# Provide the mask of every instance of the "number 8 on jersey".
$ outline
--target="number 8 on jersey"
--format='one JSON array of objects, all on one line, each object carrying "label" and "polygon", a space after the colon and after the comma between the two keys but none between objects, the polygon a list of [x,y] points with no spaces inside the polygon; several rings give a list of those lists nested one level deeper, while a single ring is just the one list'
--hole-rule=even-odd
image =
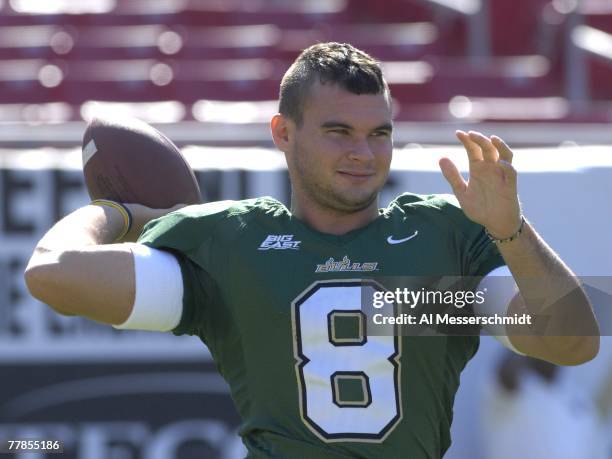
[{"label": "number 8 on jersey", "polygon": [[375,290],[385,290],[373,281],[351,280],[335,280],[314,282],[292,302],[294,350],[296,361],[296,372],[300,394],[300,412],[305,425],[323,441],[330,442],[335,441],[382,442],[402,418],[400,384],[400,365],[401,341],[391,326],[388,336],[367,336],[367,318],[361,309],[362,296],[371,298]]}]

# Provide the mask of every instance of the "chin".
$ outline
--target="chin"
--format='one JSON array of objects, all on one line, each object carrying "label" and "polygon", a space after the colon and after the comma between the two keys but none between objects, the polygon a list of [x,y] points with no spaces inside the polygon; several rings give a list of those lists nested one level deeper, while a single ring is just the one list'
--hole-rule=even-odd
[{"label": "chin", "polygon": [[338,205],[338,208],[345,211],[351,211],[353,212],[362,210],[370,206],[374,202],[375,202],[379,192],[374,192],[376,193],[364,194],[356,196],[355,194],[347,195],[348,194],[337,195],[335,201]]}]

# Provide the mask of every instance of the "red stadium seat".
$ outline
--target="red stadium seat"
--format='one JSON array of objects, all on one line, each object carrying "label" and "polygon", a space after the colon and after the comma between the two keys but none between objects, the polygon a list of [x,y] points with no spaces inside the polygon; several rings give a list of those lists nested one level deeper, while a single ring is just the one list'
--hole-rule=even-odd
[{"label": "red stadium seat", "polygon": [[307,2],[297,1],[273,0],[190,0],[182,13],[183,19],[180,23],[202,26],[270,24],[277,24],[286,27],[309,27],[324,23],[336,24],[344,21],[347,16],[346,0],[311,0]]},{"label": "red stadium seat", "polygon": [[175,83],[178,93],[178,99],[187,104],[192,103],[200,99],[235,101],[245,100],[249,101],[264,100],[272,100],[278,98],[278,83],[282,74],[282,68],[269,61],[261,59],[236,60],[182,61],[177,63],[175,70]]},{"label": "red stadium seat", "polygon": [[612,76],[612,34],[586,25],[581,25],[574,28],[571,36],[573,45],[583,52],[582,58],[579,63],[579,68],[584,74],[589,90],[588,89],[590,99],[595,101],[603,99],[612,100],[612,87],[610,83]]},{"label": "red stadium seat", "polygon": [[39,58],[48,59],[69,54],[72,50],[74,45],[74,39],[70,32],[65,28],[55,25],[28,25],[30,26],[5,25],[0,28],[0,59],[22,59]]},{"label": "red stadium seat", "polygon": [[344,26],[322,27],[314,29],[287,29],[282,32],[282,38],[279,45],[283,51],[285,58],[294,59],[300,51],[313,43],[327,41],[348,42],[366,51],[381,60],[387,60],[416,59],[439,50],[440,46],[438,42],[438,28],[432,23],[425,22],[421,23],[354,24]]},{"label": "red stadium seat", "polygon": [[176,29],[180,34],[183,44],[182,54],[189,59],[199,58],[204,59],[221,59],[226,58],[230,59],[249,58],[264,58],[273,59],[279,57],[278,47],[282,37],[281,28],[272,24],[260,24],[258,25],[230,26],[212,27],[183,27]]},{"label": "red stadium seat", "polygon": [[608,101],[612,100],[612,88],[610,85],[610,81],[612,81],[612,59],[607,59],[601,56],[592,55],[588,55],[586,61],[589,78],[590,98],[595,101],[608,100]]},{"label": "red stadium seat", "polygon": [[151,59],[139,59],[141,60],[87,61],[71,62],[65,80],[64,97],[67,102],[76,105],[88,100],[123,101],[149,101],[174,100],[176,95],[171,65]]},{"label": "red stadium seat", "polygon": [[404,83],[400,81],[390,84],[393,94],[400,102],[417,103],[435,102],[440,103],[448,102],[451,98],[457,95],[485,97],[545,97],[559,95],[559,86],[550,75],[549,62],[541,56],[523,56],[484,60],[476,64],[471,64],[464,59],[452,59],[434,58],[430,59],[432,77],[418,84],[412,82]]},{"label": "red stadium seat", "polygon": [[588,25],[592,27],[612,34],[612,5],[609,5],[609,9],[596,9],[598,10],[584,8],[584,12],[582,16],[582,24]]},{"label": "red stadium seat", "polygon": [[489,5],[489,28],[491,40],[490,44],[493,55],[528,55],[540,52],[538,40],[542,22],[542,14],[546,5],[550,3],[550,0],[514,0],[510,2],[506,0],[490,0]]},{"label": "red stadium seat", "polygon": [[[161,58],[179,51],[181,46],[181,38],[169,28],[163,25],[150,24],[145,25],[99,26],[82,26],[75,29],[76,39],[73,55],[78,59],[104,60],[111,59],[126,59]],[[171,43],[173,37],[177,43]]]},{"label": "red stadium seat", "polygon": [[188,105],[200,99],[231,100],[268,100],[277,98],[279,75],[279,68],[269,61],[261,59],[227,60],[202,60],[160,61],[152,59],[141,59],[137,60],[103,60],[70,62],[64,83],[62,95],[67,102],[77,105],[89,100],[116,101],[151,101],[178,100]]},{"label": "red stadium seat", "polygon": [[62,91],[65,84],[66,67],[64,62],[51,62],[40,59],[24,59],[20,60],[4,60],[0,66],[0,103],[41,103],[62,101]]},{"label": "red stadium seat", "polygon": [[386,0],[383,2],[373,2],[370,0],[349,0],[347,10],[349,11],[351,22],[370,23],[408,22],[425,21],[434,21],[435,15],[432,7],[425,2],[417,0]]}]

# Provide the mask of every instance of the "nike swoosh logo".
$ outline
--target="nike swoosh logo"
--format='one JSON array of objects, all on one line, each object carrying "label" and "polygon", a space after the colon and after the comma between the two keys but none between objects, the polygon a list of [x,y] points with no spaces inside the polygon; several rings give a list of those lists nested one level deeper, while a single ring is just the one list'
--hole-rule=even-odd
[{"label": "nike swoosh logo", "polygon": [[416,230],[413,234],[405,238],[401,239],[393,239],[393,236],[389,236],[386,241],[390,244],[399,244],[407,241],[412,239],[418,235],[418,230]]}]

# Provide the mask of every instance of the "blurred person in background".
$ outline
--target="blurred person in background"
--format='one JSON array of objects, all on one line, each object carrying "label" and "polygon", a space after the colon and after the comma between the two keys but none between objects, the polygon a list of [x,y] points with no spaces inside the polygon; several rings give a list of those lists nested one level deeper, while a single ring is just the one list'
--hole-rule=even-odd
[{"label": "blurred person in background", "polygon": [[610,459],[609,441],[604,420],[610,407],[610,386],[600,396],[602,400],[597,400],[597,394],[592,394],[582,385],[577,385],[565,368],[544,361],[509,353],[504,351],[485,390],[482,409],[484,431],[483,438],[486,459]]},{"label": "blurred person in background", "polygon": [[612,459],[612,365],[610,365],[608,369],[608,373],[596,398],[596,406],[602,419],[604,434],[603,438],[606,457]]}]

